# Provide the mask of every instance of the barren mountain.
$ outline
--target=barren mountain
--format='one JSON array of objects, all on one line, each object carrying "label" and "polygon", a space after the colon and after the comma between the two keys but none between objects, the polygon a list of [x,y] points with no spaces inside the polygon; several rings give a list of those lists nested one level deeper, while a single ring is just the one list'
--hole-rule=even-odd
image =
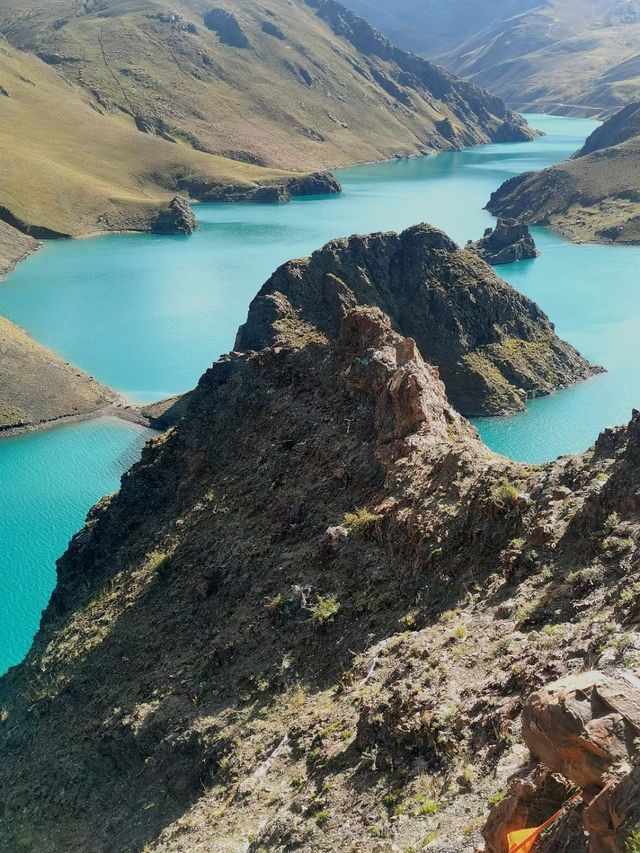
[{"label": "barren mountain", "polygon": [[402,0],[392,6],[382,0],[348,0],[347,5],[367,17],[400,45],[435,58],[457,73],[497,93],[515,108],[526,111],[605,117],[640,94],[640,3],[636,0],[499,0],[489,3],[454,0],[444,4],[430,0]]},{"label": "barren mountain", "polygon": [[497,215],[516,218],[528,224],[550,225],[575,241],[607,241],[625,243],[640,243],[640,105],[634,102],[609,119],[589,137],[585,145],[570,161],[542,171],[525,173],[506,182],[491,197],[487,208]]}]

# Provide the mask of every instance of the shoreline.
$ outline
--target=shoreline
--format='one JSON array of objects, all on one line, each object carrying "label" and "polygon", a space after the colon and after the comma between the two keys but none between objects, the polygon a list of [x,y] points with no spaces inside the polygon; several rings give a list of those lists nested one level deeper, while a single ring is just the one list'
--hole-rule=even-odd
[{"label": "shoreline", "polygon": [[7,438],[13,438],[100,419],[101,418],[115,418],[157,432],[162,432],[159,428],[153,425],[151,419],[142,413],[142,406],[136,407],[122,397],[108,405],[92,411],[62,416],[52,419],[19,426],[0,428],[0,442]]}]

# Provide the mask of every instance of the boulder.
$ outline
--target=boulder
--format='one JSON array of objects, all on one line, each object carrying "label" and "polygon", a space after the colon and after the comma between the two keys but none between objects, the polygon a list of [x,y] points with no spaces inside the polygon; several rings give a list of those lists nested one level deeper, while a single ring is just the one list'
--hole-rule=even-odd
[{"label": "boulder", "polygon": [[161,211],[152,226],[153,233],[164,234],[190,235],[197,229],[197,221],[194,213],[186,199],[177,195],[165,210]]},{"label": "boulder", "polygon": [[524,740],[534,756],[547,766],[562,774],[584,790],[586,796],[593,796],[604,787],[613,768],[632,761],[635,740],[640,736],[640,680],[631,673],[621,672],[611,677],[595,671],[565,678],[532,695],[525,705],[522,719]]},{"label": "boulder", "polygon": [[488,263],[495,266],[535,258],[539,255],[535,242],[529,231],[528,227],[512,219],[498,219],[495,229],[488,228],[485,232],[483,238],[476,242],[468,241],[466,248],[476,254]]}]

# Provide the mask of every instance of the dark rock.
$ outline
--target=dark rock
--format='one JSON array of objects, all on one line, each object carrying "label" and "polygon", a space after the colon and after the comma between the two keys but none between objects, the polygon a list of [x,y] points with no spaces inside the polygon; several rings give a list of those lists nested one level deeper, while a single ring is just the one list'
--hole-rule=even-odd
[{"label": "dark rock", "polygon": [[269,21],[263,21],[261,24],[261,28],[264,33],[272,36],[280,40],[284,40],[285,36],[281,29],[276,25]]},{"label": "dark rock", "polygon": [[237,19],[232,13],[220,8],[214,8],[204,15],[203,21],[206,27],[217,34],[223,44],[238,48],[245,48],[249,46],[249,41],[241,27]]},{"label": "dark rock", "polygon": [[409,229],[400,235],[392,233],[357,236],[332,242],[308,259],[286,263],[269,279],[251,305],[247,322],[239,331],[236,349],[249,350],[290,341],[287,333],[311,329],[334,338],[348,309],[360,304],[377,306],[390,316],[395,328],[416,340],[423,357],[438,367],[452,403],[466,416],[496,414],[523,409],[527,396],[542,395],[591,375],[595,372],[576,351],[557,337],[549,320],[537,306],[495,276],[488,266],[457,247],[444,233],[425,224]]},{"label": "dark rock", "polygon": [[498,219],[495,229],[487,229],[482,239],[476,242],[469,241],[466,248],[476,254],[491,265],[498,265],[507,264],[522,260],[536,258],[539,254],[534,240],[529,231],[528,226],[520,224],[511,219]]},{"label": "dark rock", "polygon": [[153,233],[166,234],[190,235],[197,229],[197,220],[187,200],[177,195],[171,202],[168,207],[160,213],[152,226]]}]

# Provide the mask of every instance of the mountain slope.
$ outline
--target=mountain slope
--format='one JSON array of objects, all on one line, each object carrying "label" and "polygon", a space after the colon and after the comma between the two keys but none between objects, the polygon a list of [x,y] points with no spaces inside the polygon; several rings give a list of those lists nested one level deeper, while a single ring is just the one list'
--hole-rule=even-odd
[{"label": "mountain slope", "polygon": [[526,223],[549,225],[576,241],[607,241],[625,243],[640,243],[640,104],[634,102],[607,121],[590,136],[585,145],[570,161],[540,172],[525,173],[506,182],[492,196],[487,207],[493,214],[517,218]]},{"label": "mountain slope", "polygon": [[75,0],[54,0],[46,5],[14,0],[0,0],[0,29],[14,45],[37,53],[70,81],[82,86],[100,108],[127,118],[130,125],[205,151],[249,162],[299,171],[455,147],[504,137],[527,138],[529,132],[498,100],[421,60],[392,48],[373,30],[333,1],[267,0],[259,6],[249,0],[227,0],[221,8],[203,0],[181,0],[170,4],[157,0],[116,0],[108,4],[96,2],[79,7]]},{"label": "mountain slope", "polygon": [[520,110],[605,117],[640,94],[640,3],[634,0],[509,0],[486,4],[455,0],[446,4],[446,9],[431,0],[405,0],[391,9],[384,0],[349,0],[348,5],[367,16],[402,45],[434,57],[457,73],[499,94],[513,107]]},{"label": "mountain slope", "polygon": [[449,853],[476,849],[488,801],[497,802],[509,776],[529,761],[517,740],[523,698],[552,679],[597,663],[606,671],[640,662],[636,633],[638,570],[638,503],[640,422],[605,434],[588,454],[544,466],[519,466],[487,451],[472,428],[449,405],[435,371],[424,364],[413,342],[394,333],[381,311],[359,308],[348,313],[334,344],[316,342],[224,358],[204,375],[179,426],[147,447],[141,461],[124,479],[120,493],[100,503],[59,564],[57,587],[27,661],[0,680],[0,848],[42,853],[128,851],[307,851],[426,849]]},{"label": "mountain slope", "polygon": [[105,230],[149,230],[178,190],[196,197],[252,196],[261,185],[283,185],[292,180],[292,174],[266,169],[211,155],[140,132],[124,116],[99,111],[82,90],[64,80],[41,60],[18,50],[0,38],[0,146],[7,165],[0,177],[0,218],[40,236],[76,235]]},{"label": "mountain slope", "polygon": [[402,232],[359,236],[334,241],[307,258],[285,264],[266,282],[250,306],[248,320],[238,333],[235,348],[241,351],[317,338],[335,338],[346,308],[361,304],[379,307],[401,333],[415,339],[423,357],[437,368],[453,405],[466,416],[502,415],[524,409],[527,398],[545,395],[599,372],[555,334],[552,324],[535,303],[515,291],[476,256],[461,249],[443,233],[425,224]]},{"label": "mountain slope", "polygon": [[23,330],[0,317],[0,431],[15,428],[21,428],[72,416],[85,416],[105,408],[115,401],[116,396],[89,376],[64,362],[51,351],[31,340]]}]

